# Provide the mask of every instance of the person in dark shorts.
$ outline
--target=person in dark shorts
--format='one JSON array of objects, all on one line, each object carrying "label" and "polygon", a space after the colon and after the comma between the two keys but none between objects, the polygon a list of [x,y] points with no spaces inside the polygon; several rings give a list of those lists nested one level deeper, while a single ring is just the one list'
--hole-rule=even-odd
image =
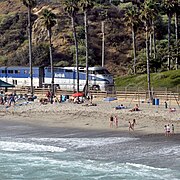
[{"label": "person in dark shorts", "polygon": [[170,127],[168,123],[167,128],[167,136],[170,136]]},{"label": "person in dark shorts", "polygon": [[174,125],[172,123],[172,134],[174,134]]},{"label": "person in dark shorts", "polygon": [[114,119],[112,115],[110,117],[110,128],[114,127],[113,126],[113,123]]}]

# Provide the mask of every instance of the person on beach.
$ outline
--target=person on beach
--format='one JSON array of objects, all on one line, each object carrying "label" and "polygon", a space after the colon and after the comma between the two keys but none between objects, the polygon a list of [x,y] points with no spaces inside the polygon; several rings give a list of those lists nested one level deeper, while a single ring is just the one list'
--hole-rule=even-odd
[{"label": "person on beach", "polygon": [[169,108],[169,112],[176,112],[176,108]]},{"label": "person on beach", "polygon": [[172,134],[174,134],[174,125],[172,123]]},{"label": "person on beach", "polygon": [[165,109],[169,108],[168,107],[166,100],[165,103]]},{"label": "person on beach", "polygon": [[49,103],[50,101],[50,95],[51,95],[50,91],[47,91],[46,96],[48,100]]},{"label": "person on beach", "polygon": [[14,106],[15,104],[15,98],[14,94],[11,94],[9,100],[9,106],[11,106],[12,102]]},{"label": "person on beach", "polygon": [[113,122],[114,120],[112,114],[110,117],[110,128],[114,127],[113,126]]},{"label": "person on beach", "polygon": [[129,122],[129,131],[132,130],[134,131],[134,129],[130,121]]},{"label": "person on beach", "polygon": [[133,111],[139,111],[139,107],[138,104],[136,104],[133,109],[129,110],[132,112]]},{"label": "person on beach", "polygon": [[115,123],[115,127],[118,128],[118,117],[116,115],[114,119]]},{"label": "person on beach", "polygon": [[170,127],[168,123],[167,128],[167,136],[170,136]]},{"label": "person on beach", "polygon": [[91,104],[93,101],[93,95],[91,93],[90,98]]},{"label": "person on beach", "polygon": [[133,119],[132,126],[134,130],[134,126],[136,125],[136,121],[137,120]]},{"label": "person on beach", "polygon": [[165,124],[164,129],[165,136],[167,136],[167,126]]}]

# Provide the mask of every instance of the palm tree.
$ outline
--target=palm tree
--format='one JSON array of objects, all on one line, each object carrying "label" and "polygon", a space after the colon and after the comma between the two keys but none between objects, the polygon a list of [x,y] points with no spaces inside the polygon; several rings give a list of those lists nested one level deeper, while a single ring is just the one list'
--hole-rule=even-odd
[{"label": "palm tree", "polygon": [[153,99],[151,90],[151,86],[150,71],[150,65],[149,50],[149,40],[148,42],[149,38],[150,22],[149,10],[150,11],[148,4],[149,6],[149,2],[147,1],[146,1],[141,8],[141,18],[144,23],[145,27],[146,44],[146,54],[147,70],[147,75],[148,89],[149,99],[151,100]]},{"label": "palm tree", "polygon": [[157,0],[149,0],[148,5],[149,10],[148,13],[150,18],[151,28],[152,26],[152,31],[150,35],[150,38],[152,35],[153,39],[153,43],[150,42],[150,44],[153,44],[154,54],[154,60],[156,60],[156,45],[155,30],[155,20],[157,19],[158,13],[160,9],[160,5]]},{"label": "palm tree", "polygon": [[79,92],[79,66],[78,51],[78,45],[77,36],[75,24],[75,19],[76,15],[79,10],[78,5],[79,0],[64,0],[63,5],[64,3],[64,9],[68,14],[70,16],[72,25],[72,29],[73,33],[75,46],[76,50],[76,68],[77,74],[76,72],[77,76],[76,74],[77,84],[77,92]]},{"label": "palm tree", "polygon": [[126,11],[125,18],[126,25],[131,27],[132,36],[133,48],[134,61],[133,66],[134,74],[136,74],[136,53],[137,55],[136,50],[136,33],[137,25],[139,21],[139,12],[136,6],[133,5],[131,8]]},{"label": "palm tree", "polygon": [[174,0],[173,2],[175,15],[175,29],[176,43],[176,49],[177,47],[176,52],[176,70],[178,69],[178,65],[179,55],[178,57],[179,52],[178,37],[179,33],[178,35],[178,17],[180,13],[180,3],[179,5],[178,0]]},{"label": "palm tree", "polygon": [[171,67],[170,52],[170,48],[171,34],[171,20],[173,13],[173,4],[171,0],[164,0],[163,4],[164,8],[164,10],[166,13],[168,17],[168,70],[172,69],[171,68],[170,65]]},{"label": "palm tree", "polygon": [[107,22],[107,17],[108,19],[107,13],[108,13],[107,9],[104,8],[103,10],[99,12],[99,15],[101,19],[101,25],[102,39],[102,67],[104,67],[105,63],[105,25]]},{"label": "palm tree", "polygon": [[44,27],[47,29],[49,40],[49,50],[50,56],[51,72],[51,91],[53,97],[54,94],[54,69],[53,64],[52,49],[52,27],[55,26],[56,22],[56,15],[51,11],[47,9],[44,9],[42,13],[41,19]]},{"label": "palm tree", "polygon": [[92,0],[81,0],[80,2],[80,6],[81,6],[84,13],[84,22],[85,32],[85,36],[86,52],[86,76],[85,91],[86,96],[87,94],[89,89],[88,80],[88,72],[89,52],[88,37],[88,18],[87,16],[89,11],[93,8],[94,4],[93,4]]},{"label": "palm tree", "polygon": [[31,87],[30,92],[33,97],[34,92],[33,85],[33,77],[32,62],[32,21],[31,23],[32,8],[34,8],[35,7],[37,3],[36,0],[21,0],[23,3],[28,9],[28,32],[29,48],[29,58],[30,74],[30,79],[31,83],[30,81]]}]

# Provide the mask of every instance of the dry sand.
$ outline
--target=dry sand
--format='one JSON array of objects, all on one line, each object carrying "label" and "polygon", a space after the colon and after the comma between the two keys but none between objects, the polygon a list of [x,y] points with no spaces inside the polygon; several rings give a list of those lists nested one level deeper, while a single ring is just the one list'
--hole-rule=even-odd
[{"label": "dry sand", "polygon": [[[130,109],[138,102],[131,102],[131,100],[119,100],[108,102],[104,102],[103,99],[94,99],[94,103],[98,106],[84,106],[90,102],[86,102],[83,104],[75,104],[67,102],[51,104],[43,105],[38,102],[39,101],[26,104],[18,105],[7,108],[0,104],[0,120],[7,120],[16,122],[29,123],[35,125],[54,127],[77,128],[85,129],[104,130],[119,131],[124,132],[124,131],[128,132],[128,122],[136,118],[137,125],[135,125],[135,131],[132,133],[147,134],[155,134],[164,133],[164,125],[171,124],[173,123],[175,127],[175,133],[180,133],[180,109],[176,103],[171,103],[171,107],[175,107],[177,112],[169,112],[169,109],[165,109],[163,101],[158,107],[147,103],[140,103],[140,111],[134,112],[130,112]],[[112,115],[117,115],[119,122],[119,128],[110,128],[109,123],[109,117]],[[114,110],[116,109],[114,107],[121,104],[127,106],[127,109]]]}]

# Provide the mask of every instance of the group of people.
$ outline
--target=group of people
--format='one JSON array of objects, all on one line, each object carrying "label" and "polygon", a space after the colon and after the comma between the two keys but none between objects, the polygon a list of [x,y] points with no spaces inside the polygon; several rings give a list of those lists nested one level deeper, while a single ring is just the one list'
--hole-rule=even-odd
[{"label": "group of people", "polygon": [[116,127],[117,129],[118,127],[118,118],[115,114],[114,118],[111,114],[110,119],[110,128]]},{"label": "group of people", "polygon": [[[118,126],[119,124],[117,115],[114,116],[114,118],[111,114],[109,121],[110,121],[110,128],[114,128],[112,127],[118,128]],[[129,131],[132,131],[130,130],[134,131],[135,124],[136,125],[137,125],[136,121],[134,118],[132,122],[129,121]]]},{"label": "group of people", "polygon": [[2,105],[6,104],[8,106],[12,106],[10,105],[15,104],[15,100],[17,99],[17,96],[15,92],[13,93],[7,94],[3,94],[3,91],[1,91],[0,100],[0,104]]},{"label": "group of people", "polygon": [[122,104],[117,106],[116,105],[115,110],[123,109],[127,108]]},{"label": "group of people", "polygon": [[136,124],[136,120],[134,119],[133,118],[133,122],[130,122],[129,120],[129,131],[132,131],[130,130],[134,131],[134,128]]},{"label": "group of people", "polygon": [[170,127],[169,123],[168,125],[165,125],[164,128],[165,136],[171,136],[169,135],[174,134],[174,124],[170,125],[172,126]]},{"label": "group of people", "polygon": [[67,100],[67,97],[69,100],[68,95],[64,96],[66,95],[62,95],[58,96],[54,95],[51,91],[47,91],[46,96],[46,98],[41,98],[40,100],[41,104],[47,104],[49,101],[51,104],[55,103],[59,103],[63,102]]}]

